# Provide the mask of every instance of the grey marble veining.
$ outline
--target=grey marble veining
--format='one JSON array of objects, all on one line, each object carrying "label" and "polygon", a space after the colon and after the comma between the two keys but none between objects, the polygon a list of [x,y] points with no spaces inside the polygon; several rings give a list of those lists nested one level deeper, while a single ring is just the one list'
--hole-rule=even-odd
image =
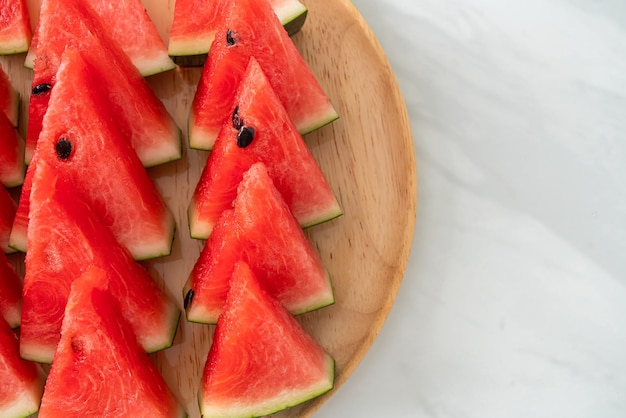
[{"label": "grey marble veining", "polygon": [[407,272],[395,305],[382,332],[355,374],[319,412],[318,417],[547,417],[626,417],[626,1],[532,0],[521,2],[490,0],[353,0],[381,43],[396,74],[406,102],[412,125],[419,177],[419,205],[414,242]]}]

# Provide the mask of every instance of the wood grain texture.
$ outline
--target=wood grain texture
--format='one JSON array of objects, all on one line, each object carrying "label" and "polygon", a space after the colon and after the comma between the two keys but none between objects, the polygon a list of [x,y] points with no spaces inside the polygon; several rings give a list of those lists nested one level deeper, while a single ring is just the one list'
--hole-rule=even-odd
[{"label": "wood grain texture", "polygon": [[[342,217],[308,229],[307,234],[315,245],[332,277],[336,300],[334,305],[299,317],[302,324],[336,360],[336,386],[330,393],[275,415],[282,417],[310,416],[347,380],[378,334],[398,292],[404,273],[412,239],[416,209],[417,181],[412,137],[405,106],[392,71],[377,41],[354,7],[346,0],[304,0],[310,12],[305,27],[293,39],[340,115],[340,120],[305,137],[345,212]],[[174,297],[182,311],[182,288],[204,243],[190,238],[187,223],[187,207],[208,153],[185,148],[182,160],[154,168],[149,170],[175,217],[178,227],[171,256],[144,263],[155,278]],[[173,347],[153,356],[167,382],[184,404],[191,418],[200,416],[196,396],[204,362],[212,340],[213,326],[189,323],[182,317]],[[150,77],[149,82],[184,132],[183,140],[187,146],[187,118],[200,72],[198,68],[178,68],[170,72]],[[24,133],[32,72],[22,66],[24,55],[0,58],[1,63],[22,95],[20,130]],[[169,32],[174,1],[145,0],[144,5],[166,43]],[[36,23],[39,1],[32,0],[29,4]],[[21,257],[15,255],[12,259],[19,263]]]}]

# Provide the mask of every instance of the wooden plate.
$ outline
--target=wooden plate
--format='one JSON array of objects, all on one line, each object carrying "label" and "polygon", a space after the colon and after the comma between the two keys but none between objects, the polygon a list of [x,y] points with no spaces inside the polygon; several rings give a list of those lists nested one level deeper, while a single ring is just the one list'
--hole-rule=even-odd
[{"label": "wooden plate", "polygon": [[[310,10],[305,27],[293,39],[340,114],[340,120],[307,136],[306,140],[334,190],[344,210],[342,217],[306,230],[332,276],[336,300],[334,305],[299,317],[303,325],[336,360],[336,386],[330,393],[276,415],[283,417],[309,416],[323,404],[348,378],[375,339],[393,303],[403,277],[412,239],[416,207],[416,171],[412,137],[405,107],[394,76],[382,50],[367,25],[348,0],[303,0]],[[204,243],[190,238],[187,225],[187,207],[207,156],[206,152],[186,149],[182,160],[149,170],[179,223],[171,256],[144,263],[154,276],[171,294],[182,308],[182,288]],[[205,359],[212,340],[213,326],[188,323],[183,317],[173,347],[153,356],[166,380],[185,405],[191,418],[200,416],[196,396]],[[187,118],[200,72],[199,68],[179,68],[148,79],[186,135]],[[24,98],[29,96],[32,72],[22,67],[24,55],[0,58],[1,63]],[[144,4],[166,43],[173,13],[174,0],[169,0],[167,9],[162,1],[145,0]],[[25,133],[28,100],[23,99],[20,130]],[[31,11],[38,11],[39,0],[30,0]],[[16,263],[21,262],[20,256],[12,256]]]}]

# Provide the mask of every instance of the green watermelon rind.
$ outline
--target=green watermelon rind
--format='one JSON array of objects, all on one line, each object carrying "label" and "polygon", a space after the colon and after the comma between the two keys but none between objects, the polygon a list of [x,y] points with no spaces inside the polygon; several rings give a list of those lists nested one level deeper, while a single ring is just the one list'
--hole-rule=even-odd
[{"label": "green watermelon rind", "polygon": [[[172,304],[172,309],[168,314],[170,317],[168,323],[170,327],[169,332],[165,334],[168,338],[150,345],[142,345],[148,354],[155,353],[170,348],[173,344],[180,323],[181,313],[176,307],[176,305]],[[23,359],[44,364],[51,364],[53,360],[55,349],[46,345],[36,344],[31,344],[27,345],[22,342],[20,345],[20,355]]]},{"label": "green watermelon rind", "polygon": [[[143,245],[142,252],[133,251],[133,258],[137,261],[144,261],[167,256],[171,254],[176,231],[176,224],[174,218],[170,215],[169,220],[171,224],[167,227],[169,232],[165,238],[161,241],[159,245],[151,249]],[[15,234],[12,230],[9,241],[9,247],[20,252],[27,252],[27,239],[26,235],[20,232]],[[144,248],[148,248],[145,251]]]},{"label": "green watermelon rind", "polygon": [[19,38],[21,39],[16,39],[11,43],[6,42],[0,45],[0,55],[13,55],[20,54],[26,52],[29,48],[31,42],[27,39],[23,39]]},{"label": "green watermelon rind", "polygon": [[[210,236],[214,226],[204,221],[199,220],[195,209],[194,198],[192,197],[188,210],[188,226],[191,238],[199,240],[206,240]],[[303,221],[299,224],[303,228],[307,228],[327,222],[337,218],[343,215],[343,211],[339,205],[329,208],[324,212],[316,214],[309,219]],[[10,241],[10,245],[12,245],[12,241]]]},{"label": "green watermelon rind", "polygon": [[[146,77],[158,74],[175,69],[176,68],[176,64],[168,55],[164,54],[156,59],[146,60],[133,59],[133,63],[140,72],[142,76]],[[24,67],[32,70],[34,67],[34,61],[36,58],[36,53],[33,48],[29,48],[24,61]]]},{"label": "green watermelon rind", "polygon": [[[167,145],[174,145],[170,147],[163,147],[159,150],[150,153],[150,158],[147,157],[148,153],[144,153],[142,163],[146,169],[182,159],[183,151],[183,142],[182,131],[170,116],[172,137],[176,137],[176,141],[161,141]],[[170,138],[169,134],[166,138]]]},{"label": "green watermelon rind", "polygon": [[176,231],[176,223],[172,214],[168,210],[168,215],[166,221],[169,224],[163,229],[168,231],[168,233],[163,239],[158,242],[152,248],[147,245],[141,245],[141,251],[137,250],[131,252],[133,257],[136,261],[143,261],[161,257],[168,256],[171,254]]},{"label": "green watermelon rind", "polygon": [[[171,38],[168,45],[168,53],[175,63],[184,66],[202,66],[210,49],[212,40],[215,36],[215,31],[208,31],[202,35],[191,37],[185,40],[180,39],[178,40]],[[306,20],[308,13],[307,7],[298,0],[292,0],[285,3],[285,6],[274,10],[287,33],[291,36],[301,30]]]},{"label": "green watermelon rind", "polygon": [[[331,291],[323,298],[318,295],[318,296],[314,303],[303,306],[299,309],[293,309],[291,312],[292,315],[299,315],[314,311],[333,305],[335,302],[330,274],[326,270],[326,276],[325,278],[328,284],[327,288]],[[205,310],[203,306],[192,303],[190,307],[187,308],[185,313],[187,322],[193,323],[215,325],[218,319],[219,313],[211,313]],[[184,301],[187,294],[190,288],[190,278],[183,287],[182,292],[182,297]]]},{"label": "green watermelon rind", "polygon": [[5,417],[26,418],[38,412],[45,384],[45,374],[41,368],[37,366],[39,375],[38,378],[29,383],[28,386],[22,394],[20,398],[8,405],[3,405],[0,409],[0,416]]},{"label": "green watermelon rind", "polygon": [[[190,112],[188,119],[188,135],[189,147],[193,149],[211,151],[214,145],[216,139],[219,132],[205,129],[195,123],[195,119],[194,112]],[[309,115],[309,121],[301,122],[297,128],[299,133],[304,136],[324,127],[339,119],[339,115],[333,106],[328,106],[323,113]]]},{"label": "green watermelon rind", "polygon": [[17,229],[12,229],[10,234],[8,246],[12,249],[19,252],[25,253],[27,249],[27,239],[26,234],[21,231],[18,232]]},{"label": "green watermelon rind", "polygon": [[287,6],[280,9],[275,9],[275,11],[288,34],[291,36],[300,31],[304,24],[308,15],[308,8],[298,1],[288,2]]},{"label": "green watermelon rind", "polygon": [[306,391],[291,395],[287,394],[279,398],[274,398],[266,402],[266,405],[252,405],[236,410],[229,409],[224,411],[218,408],[209,409],[203,405],[202,388],[198,393],[198,403],[202,416],[216,418],[240,418],[264,416],[284,410],[318,397],[330,391],[334,388],[335,370],[335,361],[330,355],[326,353],[326,379],[319,382],[319,386],[313,387]]}]

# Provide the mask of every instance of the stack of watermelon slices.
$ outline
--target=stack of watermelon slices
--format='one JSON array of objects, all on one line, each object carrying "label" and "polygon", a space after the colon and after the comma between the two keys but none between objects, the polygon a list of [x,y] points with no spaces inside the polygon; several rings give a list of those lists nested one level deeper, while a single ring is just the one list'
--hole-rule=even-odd
[{"label": "stack of watermelon slices", "polygon": [[293,316],[332,304],[334,299],[329,275],[315,249],[307,239],[302,228],[332,219],[342,213],[336,198],[301,135],[336,119],[337,114],[266,0],[235,0],[225,7],[193,102],[189,125],[190,146],[211,151],[189,208],[190,233],[193,237],[207,240],[183,291],[187,319],[194,322],[217,323],[214,339],[204,367],[199,399],[201,415],[238,417],[266,415],[300,403],[333,389],[334,361],[301,327]]},{"label": "stack of watermelon slices", "polygon": [[[102,24],[107,1],[44,0],[31,53],[34,67],[26,157],[29,164],[12,231],[10,244],[27,252],[23,296],[20,356],[52,365],[39,416],[113,414],[104,408],[116,404],[123,414],[151,411],[156,401],[161,407],[157,416],[182,416],[184,412],[157,371],[149,366],[146,353],[170,346],[179,321],[177,308],[136,261],[169,254],[175,223],[143,168],[181,158],[180,132],[142,77],[142,59],[118,43],[114,31]],[[208,240],[183,292],[188,320],[218,324],[207,360],[199,393],[203,415],[251,416],[268,414],[304,401],[333,388],[334,361],[301,327],[293,316],[334,303],[330,276],[301,228],[341,216],[341,208],[301,136],[339,117],[297,50],[275,13],[280,5],[297,1],[238,0],[221,3],[215,38],[197,90],[190,119],[190,146],[212,150],[189,209],[192,236]],[[95,368],[102,368],[108,360],[122,364],[132,378],[121,383],[118,373],[104,374],[103,387],[82,388]],[[132,19],[112,19],[125,31],[146,31]],[[137,3],[125,2],[112,15],[137,15]],[[96,338],[106,340],[114,352],[101,352],[90,343]],[[102,395],[92,402],[82,402],[77,396],[85,393]],[[115,397],[118,388],[134,401],[132,405]],[[237,369],[239,357],[248,356],[247,369]],[[156,58],[158,71],[167,69],[166,60]],[[80,377],[67,387],[68,373]],[[99,70],[101,62],[108,62],[106,71]]]},{"label": "stack of watermelon slices", "polygon": [[[31,145],[32,154],[11,234],[11,243],[28,244],[17,248],[26,250],[19,351],[22,358],[52,364],[53,371],[68,365],[78,377],[75,386],[68,387],[66,379],[47,379],[41,416],[65,416],[70,411],[78,415],[91,416],[95,412],[76,400],[76,396],[86,393],[106,394],[92,386],[93,368],[116,370],[103,363],[106,359],[96,348],[95,342],[109,337],[111,367],[128,357],[134,366],[127,371],[119,370],[102,381],[113,397],[105,403],[116,410],[99,409],[98,414],[123,416],[155,402],[161,405],[160,412],[151,416],[177,417],[186,415],[146,354],[172,345],[180,314],[172,300],[136,260],[166,255],[170,253],[175,227],[174,219],[144,167],[179,159],[182,153],[180,131],[127,54],[114,39],[115,32],[103,24],[102,16],[84,1],[43,1],[37,34],[37,54],[29,114],[40,126],[28,131],[37,139]],[[100,288],[115,301],[117,307],[99,315],[107,316],[109,326],[92,327],[89,335],[84,325],[94,319],[93,297],[75,296],[75,294],[86,294]],[[88,284],[73,286],[75,281],[92,269],[99,272]],[[118,393],[119,373],[124,373],[131,392]],[[79,352],[72,331],[77,329],[87,336]],[[72,409],[63,403],[69,400],[67,388],[73,391]],[[133,20],[132,26],[141,33],[143,27]],[[103,61],[108,63],[106,71],[99,70]],[[136,0],[134,8],[146,13]],[[115,346],[121,337],[125,344]],[[122,322],[126,330],[119,334]]]}]

